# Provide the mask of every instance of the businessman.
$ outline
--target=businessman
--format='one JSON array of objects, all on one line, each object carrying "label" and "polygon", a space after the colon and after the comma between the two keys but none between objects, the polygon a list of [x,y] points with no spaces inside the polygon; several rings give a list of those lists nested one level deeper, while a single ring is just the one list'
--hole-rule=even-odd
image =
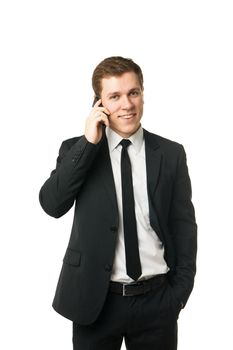
[{"label": "businessman", "polygon": [[58,218],[67,213],[75,202],[73,224],[60,275],[53,303],[54,310],[73,321],[73,350],[120,350],[123,338],[128,350],[177,350],[177,322],[180,311],[185,306],[193,287],[196,268],[196,233],[197,229],[194,210],[191,200],[191,187],[184,148],[180,144],[151,133],[141,127],[143,111],[143,75],[141,69],[133,60],[121,57],[109,57],[100,62],[93,72],[92,83],[96,101],[86,121],[84,135],[64,141],[61,145],[56,167],[40,190],[40,202],[45,212],[53,217]]}]

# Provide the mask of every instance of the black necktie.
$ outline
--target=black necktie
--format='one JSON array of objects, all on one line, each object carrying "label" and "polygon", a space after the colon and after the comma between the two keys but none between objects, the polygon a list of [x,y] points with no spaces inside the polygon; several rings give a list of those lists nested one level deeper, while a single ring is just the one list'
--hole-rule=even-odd
[{"label": "black necktie", "polygon": [[136,280],[140,277],[141,273],[141,266],[138,245],[137,229],[136,222],[134,202],[134,198],[132,178],[131,164],[127,150],[127,148],[132,142],[124,138],[120,143],[122,145],[121,160],[121,168],[122,190],[123,219],[124,229],[125,250],[126,258],[126,265],[127,275]]}]

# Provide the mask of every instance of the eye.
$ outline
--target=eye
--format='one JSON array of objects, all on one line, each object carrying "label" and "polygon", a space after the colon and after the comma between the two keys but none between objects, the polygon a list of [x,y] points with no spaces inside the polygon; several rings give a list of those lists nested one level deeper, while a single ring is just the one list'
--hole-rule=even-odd
[{"label": "eye", "polygon": [[139,91],[135,90],[133,91],[131,91],[130,94],[132,96],[138,96],[139,95]]},{"label": "eye", "polygon": [[120,97],[117,95],[113,95],[109,97],[111,98],[109,99],[114,100],[116,100]]}]

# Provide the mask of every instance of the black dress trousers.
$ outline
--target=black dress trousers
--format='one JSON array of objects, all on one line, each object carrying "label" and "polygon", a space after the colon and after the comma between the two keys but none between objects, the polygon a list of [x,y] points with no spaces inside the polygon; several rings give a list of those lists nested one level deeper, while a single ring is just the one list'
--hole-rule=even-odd
[{"label": "black dress trousers", "polygon": [[153,290],[141,295],[133,296],[123,296],[109,291],[106,301],[101,313],[98,318],[93,324],[87,326],[79,325],[73,322],[73,350],[120,350],[124,338],[127,350],[177,350],[177,321],[180,309],[179,303],[175,298],[172,288],[167,280]]}]

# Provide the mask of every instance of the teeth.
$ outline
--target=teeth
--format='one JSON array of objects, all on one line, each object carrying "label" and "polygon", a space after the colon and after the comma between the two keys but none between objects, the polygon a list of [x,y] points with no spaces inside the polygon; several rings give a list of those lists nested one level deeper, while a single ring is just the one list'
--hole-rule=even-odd
[{"label": "teeth", "polygon": [[131,118],[133,115],[134,114],[129,114],[131,115],[123,115],[122,118],[127,119]]}]

